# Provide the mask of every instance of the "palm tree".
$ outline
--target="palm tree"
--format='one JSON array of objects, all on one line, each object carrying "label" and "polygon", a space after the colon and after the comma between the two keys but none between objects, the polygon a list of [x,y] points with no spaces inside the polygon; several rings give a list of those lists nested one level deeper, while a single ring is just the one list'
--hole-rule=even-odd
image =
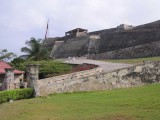
[{"label": "palm tree", "polygon": [[48,50],[44,48],[41,41],[43,40],[40,39],[36,40],[35,38],[31,38],[28,42],[27,40],[25,44],[30,47],[25,47],[21,48],[21,51],[27,53],[29,57],[29,59],[34,60],[39,60],[37,61],[42,60],[44,60],[49,58],[49,54]]}]

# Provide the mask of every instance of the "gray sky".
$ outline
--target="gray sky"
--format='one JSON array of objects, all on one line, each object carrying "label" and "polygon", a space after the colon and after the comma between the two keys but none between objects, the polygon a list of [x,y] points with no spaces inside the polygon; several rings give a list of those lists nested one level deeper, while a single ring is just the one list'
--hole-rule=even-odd
[{"label": "gray sky", "polygon": [[160,13],[159,15],[160,7],[160,0],[0,0],[0,49],[6,49],[19,55],[24,54],[20,52],[20,48],[25,46],[25,41],[30,39],[31,37],[40,38],[44,38],[46,26],[49,17],[49,32],[48,36],[51,37],[64,36],[65,31],[79,27],[88,29],[89,31],[93,31],[115,27],[123,23],[127,24],[131,24],[135,26],[141,24],[155,21],[160,19]]}]

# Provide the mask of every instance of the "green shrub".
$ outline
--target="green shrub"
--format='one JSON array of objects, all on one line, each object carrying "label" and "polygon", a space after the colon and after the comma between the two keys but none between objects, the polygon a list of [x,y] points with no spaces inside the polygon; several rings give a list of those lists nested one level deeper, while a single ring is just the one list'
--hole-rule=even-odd
[{"label": "green shrub", "polygon": [[0,91],[0,103],[8,101],[12,99],[12,100],[16,100],[23,99],[32,98],[33,96],[33,89],[29,88],[24,88],[26,89],[20,89],[10,90]]},{"label": "green shrub", "polygon": [[19,70],[22,68],[21,65],[22,64],[27,61],[21,58],[16,58],[11,61],[11,65],[15,68]]},{"label": "green shrub", "polygon": [[17,69],[25,71],[26,69],[26,65],[31,64],[40,64],[40,69],[39,71],[45,75],[50,74],[59,74],[64,73],[71,70],[72,68],[72,66],[67,64],[62,63],[58,61],[52,60],[47,60],[43,61],[28,61],[19,63],[18,67],[17,68]]}]

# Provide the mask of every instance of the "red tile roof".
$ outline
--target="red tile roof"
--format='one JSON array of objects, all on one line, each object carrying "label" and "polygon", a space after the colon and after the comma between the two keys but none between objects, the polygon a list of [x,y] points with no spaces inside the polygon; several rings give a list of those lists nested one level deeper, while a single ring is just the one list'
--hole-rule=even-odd
[{"label": "red tile roof", "polygon": [[[5,68],[14,68],[11,66],[7,63],[3,61],[0,61],[0,74],[5,74]],[[24,74],[24,71],[16,70],[15,68],[14,73],[15,74]]]}]

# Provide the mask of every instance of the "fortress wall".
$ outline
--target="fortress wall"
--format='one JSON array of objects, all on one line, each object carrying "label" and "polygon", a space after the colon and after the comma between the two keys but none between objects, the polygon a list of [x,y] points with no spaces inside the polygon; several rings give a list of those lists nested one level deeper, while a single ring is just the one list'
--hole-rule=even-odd
[{"label": "fortress wall", "polygon": [[118,29],[116,28],[109,28],[111,29],[106,29],[92,32],[87,33],[90,35],[96,35],[109,34],[114,32]]},{"label": "fortress wall", "polygon": [[141,25],[135,27],[135,29],[160,29],[160,20],[156,21],[149,23]]},{"label": "fortress wall", "polygon": [[58,93],[73,92],[86,91],[103,90],[107,90],[119,88],[124,88],[143,85],[145,84],[158,83],[160,82],[160,61],[156,61],[158,62],[145,62],[142,64],[137,65],[130,67],[117,70],[107,73],[102,73],[100,68],[96,68],[91,70],[83,71],[65,75],[45,79],[41,80],[38,80],[34,87],[36,94],[36,96],[45,96],[51,94]]},{"label": "fortress wall", "polygon": [[97,31],[89,33],[89,35],[95,35],[93,34],[100,35],[100,39],[101,38],[98,44],[99,45],[98,49],[99,53],[101,53],[116,50],[129,47],[140,45],[147,43],[153,42],[156,41],[160,41],[160,20],[154,22],[142,25],[137,26],[132,30],[124,30],[118,31],[117,28],[113,28],[104,30]]},{"label": "fortress wall", "polygon": [[156,41],[158,42],[153,42],[141,45],[130,47],[126,48],[113,51],[109,52],[102,53],[94,55],[91,55],[90,58],[93,59],[123,59],[136,58],[149,57],[156,56],[160,56],[160,41]]},{"label": "fortress wall", "polygon": [[[70,56],[72,57],[73,56],[80,56],[88,54],[88,46],[89,40],[90,38],[88,37],[95,35],[93,36],[97,35],[100,36],[102,34],[109,34],[116,30],[115,28],[111,28],[113,29],[108,29],[99,31],[91,32],[84,36],[79,37],[75,37],[74,35],[65,36],[58,39],[59,40],[64,41],[64,44],[60,47],[62,48],[59,48],[55,51],[53,48],[52,53],[57,53],[55,54],[51,54],[52,57],[59,58],[66,58]],[[99,47],[97,46],[95,46],[94,51],[93,49],[92,53],[95,53],[95,48],[96,48],[98,52]],[[100,42],[96,42],[98,46],[99,43]],[[91,51],[91,49],[89,50]]]},{"label": "fortress wall", "polygon": [[138,30],[122,31],[117,31],[116,33],[116,31],[111,34],[107,35],[109,34],[102,34],[101,37],[99,45],[99,53],[101,53],[117,50],[124,48],[126,48],[130,47],[144,44],[157,41],[160,41],[160,29],[158,30]]},{"label": "fortress wall", "polygon": [[56,38],[48,38],[43,41],[43,46],[47,49],[51,50],[54,45],[55,41],[59,40],[59,37],[54,37]]},{"label": "fortress wall", "polygon": [[55,56],[57,58],[66,58],[70,56],[70,57],[79,56],[86,54],[88,49],[87,47],[88,43],[88,36],[80,36],[82,37],[77,37],[72,39],[68,39],[61,47],[57,52]]},{"label": "fortress wall", "polygon": [[[117,31],[114,29],[110,30],[104,30],[100,32],[97,32],[89,33],[88,36],[79,37],[66,40],[62,46],[56,51],[56,55],[54,55],[54,57],[59,58],[66,58],[70,56],[80,56],[85,55],[89,53],[93,54],[96,53],[101,53],[115,51],[120,49],[124,49],[135,46],[142,45],[148,43],[148,44],[152,42],[159,41],[160,41],[160,28],[159,30],[155,29],[147,30],[149,29],[137,30],[121,31]],[[92,43],[89,37],[89,36],[97,35],[101,38],[97,40],[99,41],[94,42],[96,43],[96,46],[92,47],[94,45],[88,45],[88,43]],[[139,56],[140,54],[137,56],[140,57],[150,56],[146,53],[145,53],[146,55]],[[125,58],[133,58],[133,56],[129,56],[131,57],[124,57]],[[124,56],[126,56],[127,53],[122,53],[125,54]],[[150,55],[152,56],[156,56],[156,54],[154,55]],[[123,56],[119,57],[122,58],[122,57]],[[113,58],[116,59],[116,57]],[[153,47],[152,45],[151,47]],[[92,49],[93,47],[93,51]]]},{"label": "fortress wall", "polygon": [[52,56],[56,56],[56,55],[60,48],[64,43],[64,41],[55,41],[54,45],[50,54],[51,58]]},{"label": "fortress wall", "polygon": [[[64,44],[57,50],[55,55],[52,55],[52,57],[59,58],[66,58],[70,56],[80,56],[87,55],[88,53],[92,54],[96,53],[96,54],[114,51],[121,49],[125,49],[131,47],[141,45],[148,43],[148,44],[152,42],[160,41],[160,21],[157,21],[150,23],[134,27],[132,30],[119,30],[116,28],[107,29],[98,31],[91,32],[86,35],[87,36],[79,37],[75,37],[74,35],[70,35],[59,38],[56,40],[64,41]],[[92,41],[91,42],[90,36],[95,36],[93,35],[97,35],[101,38],[100,39]],[[145,52],[146,56],[148,56],[147,52],[146,54]],[[144,54],[143,56],[139,56],[141,57],[145,56]]]}]

